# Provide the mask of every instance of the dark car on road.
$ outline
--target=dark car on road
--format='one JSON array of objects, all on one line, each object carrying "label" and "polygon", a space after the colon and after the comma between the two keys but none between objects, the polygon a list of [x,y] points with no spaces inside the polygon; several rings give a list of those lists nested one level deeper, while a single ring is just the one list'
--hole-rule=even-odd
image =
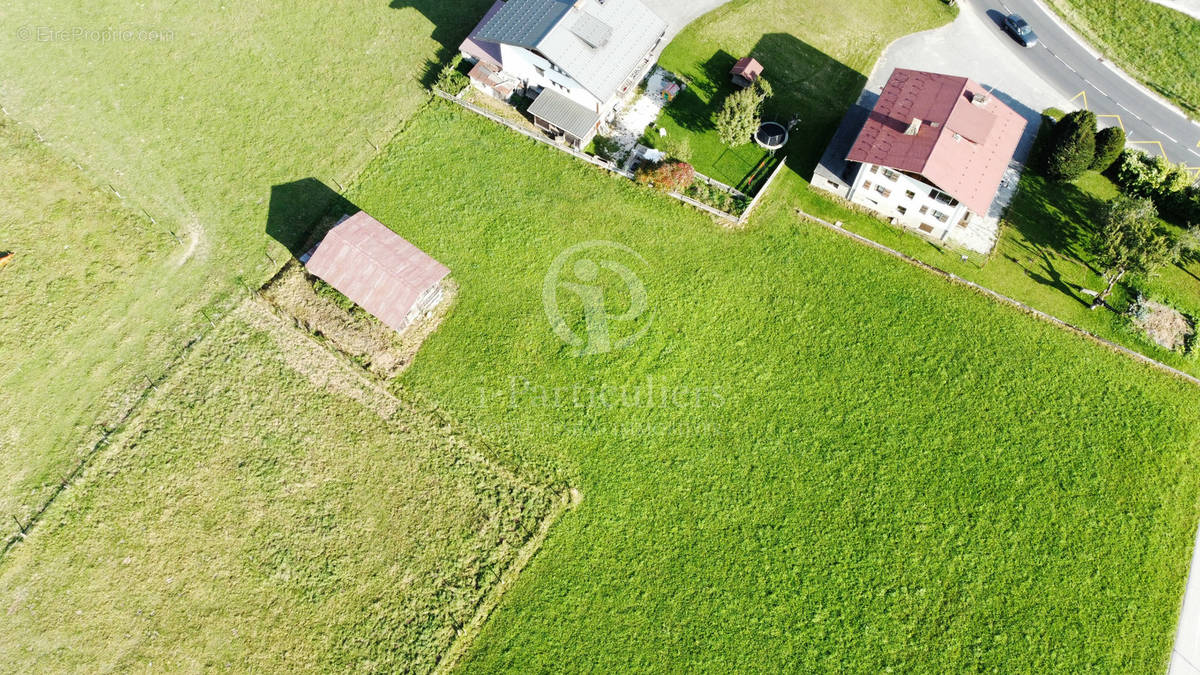
[{"label": "dark car on road", "polygon": [[1038,38],[1026,20],[1017,14],[1010,14],[1003,19],[1003,29],[1010,34],[1024,47],[1032,47],[1036,45]]}]

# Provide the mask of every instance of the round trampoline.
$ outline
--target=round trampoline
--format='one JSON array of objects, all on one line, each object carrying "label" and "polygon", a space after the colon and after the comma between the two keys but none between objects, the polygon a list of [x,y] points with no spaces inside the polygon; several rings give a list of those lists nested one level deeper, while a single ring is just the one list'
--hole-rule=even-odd
[{"label": "round trampoline", "polygon": [[775,122],[764,122],[759,128],[755,134],[755,142],[762,147],[768,150],[776,150],[784,146],[788,140],[788,130],[782,125]]}]

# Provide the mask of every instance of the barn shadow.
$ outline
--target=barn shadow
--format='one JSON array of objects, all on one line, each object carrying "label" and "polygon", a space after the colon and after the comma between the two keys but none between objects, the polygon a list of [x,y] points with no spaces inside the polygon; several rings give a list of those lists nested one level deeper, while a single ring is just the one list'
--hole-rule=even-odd
[{"label": "barn shadow", "polygon": [[340,194],[317,179],[310,177],[288,183],[272,186],[266,228],[267,234],[285,247],[294,258],[302,255],[310,245],[309,241],[317,225],[328,216],[339,217],[343,214],[354,214],[360,209]]}]

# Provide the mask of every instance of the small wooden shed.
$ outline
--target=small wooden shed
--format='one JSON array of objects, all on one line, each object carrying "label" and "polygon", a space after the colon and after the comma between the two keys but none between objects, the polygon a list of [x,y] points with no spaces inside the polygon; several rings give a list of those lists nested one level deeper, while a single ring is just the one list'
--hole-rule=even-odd
[{"label": "small wooden shed", "polygon": [[737,62],[730,72],[733,83],[739,87],[744,88],[750,86],[762,73],[764,68],[758,61],[751,57],[747,56],[737,61]]},{"label": "small wooden shed", "polygon": [[301,259],[310,273],[325,281],[355,303],[393,329],[400,332],[417,318],[437,305],[443,297],[441,282],[449,273],[449,269],[364,212],[360,211],[335,225],[318,245]]}]

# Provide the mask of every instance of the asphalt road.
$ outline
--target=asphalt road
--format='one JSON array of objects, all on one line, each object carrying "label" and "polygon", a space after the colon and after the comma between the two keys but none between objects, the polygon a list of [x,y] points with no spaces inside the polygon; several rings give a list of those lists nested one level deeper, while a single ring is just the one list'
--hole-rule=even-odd
[{"label": "asphalt road", "polygon": [[1000,32],[999,21],[1006,14],[1015,12],[1027,19],[1039,37],[1039,43],[1031,48],[1023,48],[1010,38],[1006,40],[1008,53],[1026,64],[1049,84],[1059,90],[1070,103],[1094,111],[1103,126],[1123,125],[1130,142],[1151,154],[1164,156],[1172,162],[1186,164],[1200,179],[1200,127],[1174,108],[1116,71],[1086,45],[1038,0],[969,0],[962,3],[963,11],[974,12]]}]

